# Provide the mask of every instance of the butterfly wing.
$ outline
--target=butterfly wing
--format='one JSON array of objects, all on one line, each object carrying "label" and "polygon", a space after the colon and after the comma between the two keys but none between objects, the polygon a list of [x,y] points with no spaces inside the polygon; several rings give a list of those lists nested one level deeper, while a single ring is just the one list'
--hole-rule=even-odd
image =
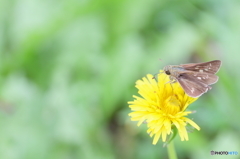
[{"label": "butterfly wing", "polygon": [[200,73],[200,72],[187,71],[183,71],[181,74],[180,73],[178,78],[183,78],[190,79],[194,81],[196,81],[209,85],[211,85],[217,82],[219,77],[214,74],[205,73],[205,72]]},{"label": "butterfly wing", "polygon": [[[209,78],[207,79],[202,79],[196,78],[200,76],[193,76],[187,73],[182,73],[177,79],[177,80],[181,86],[188,95],[192,97],[198,97],[204,93],[205,93],[212,88],[209,85],[209,83],[216,82],[216,79],[213,80],[213,79]],[[215,78],[215,75],[213,75],[213,78]],[[208,76],[210,77],[210,75]],[[210,80],[208,79],[212,79]]]},{"label": "butterfly wing", "polygon": [[204,72],[206,73],[213,74],[217,73],[221,65],[221,61],[219,60],[213,60],[215,61],[211,61],[202,63],[195,63],[185,64],[179,65],[186,70],[191,71],[200,72],[200,73]]}]

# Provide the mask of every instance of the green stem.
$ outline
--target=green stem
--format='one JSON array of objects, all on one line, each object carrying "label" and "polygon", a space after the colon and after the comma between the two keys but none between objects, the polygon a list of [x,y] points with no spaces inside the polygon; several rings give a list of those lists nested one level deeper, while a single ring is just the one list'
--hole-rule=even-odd
[{"label": "green stem", "polygon": [[176,151],[175,150],[173,141],[171,141],[167,146],[169,159],[177,159]]}]

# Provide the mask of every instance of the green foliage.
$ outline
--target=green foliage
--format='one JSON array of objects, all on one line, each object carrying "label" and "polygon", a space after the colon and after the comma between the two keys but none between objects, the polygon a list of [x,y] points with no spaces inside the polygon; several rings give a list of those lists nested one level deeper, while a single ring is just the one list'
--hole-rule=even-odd
[{"label": "green foliage", "polygon": [[144,126],[139,127],[127,117],[130,110],[126,102],[132,100],[132,95],[136,94],[135,81],[148,73],[155,74],[167,64],[178,64],[190,62],[203,62],[217,59],[222,60],[223,64],[219,73],[220,79],[207,94],[203,95],[199,100],[191,105],[189,109],[198,111],[191,116],[201,128],[200,132],[195,131],[189,135],[190,140],[186,142],[181,142],[178,136],[174,141],[179,158],[209,158],[211,151],[240,151],[239,103],[240,85],[239,63],[240,55],[240,22],[239,1],[187,0],[178,1],[174,0],[163,1],[149,0],[142,1],[132,0],[100,0],[85,1],[63,0],[59,1],[21,0],[10,1],[2,0],[0,7],[0,139],[0,158],[7,159],[48,159],[82,158],[87,159],[140,158],[167,158],[166,148],[162,148],[161,141],[158,145],[153,146]]}]

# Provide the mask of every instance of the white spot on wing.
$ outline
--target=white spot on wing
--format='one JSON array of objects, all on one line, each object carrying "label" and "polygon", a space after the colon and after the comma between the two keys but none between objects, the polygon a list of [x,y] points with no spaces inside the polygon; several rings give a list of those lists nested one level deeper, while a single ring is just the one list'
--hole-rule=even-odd
[{"label": "white spot on wing", "polygon": [[196,77],[200,80],[201,80],[201,77]]},{"label": "white spot on wing", "polygon": [[208,71],[208,69],[203,69],[206,71]]},{"label": "white spot on wing", "polygon": [[190,91],[193,93],[195,91],[194,87],[193,89],[192,87]]},{"label": "white spot on wing", "polygon": [[200,70],[198,71],[202,73],[203,71],[204,70]]}]

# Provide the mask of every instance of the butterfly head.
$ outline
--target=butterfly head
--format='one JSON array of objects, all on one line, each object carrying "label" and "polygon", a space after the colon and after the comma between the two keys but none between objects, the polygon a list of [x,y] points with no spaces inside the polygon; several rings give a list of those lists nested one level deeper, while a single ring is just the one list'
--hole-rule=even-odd
[{"label": "butterfly head", "polygon": [[170,75],[171,75],[170,69],[171,71],[171,65],[166,65],[168,66],[165,66],[163,70],[164,70],[165,74]]}]

